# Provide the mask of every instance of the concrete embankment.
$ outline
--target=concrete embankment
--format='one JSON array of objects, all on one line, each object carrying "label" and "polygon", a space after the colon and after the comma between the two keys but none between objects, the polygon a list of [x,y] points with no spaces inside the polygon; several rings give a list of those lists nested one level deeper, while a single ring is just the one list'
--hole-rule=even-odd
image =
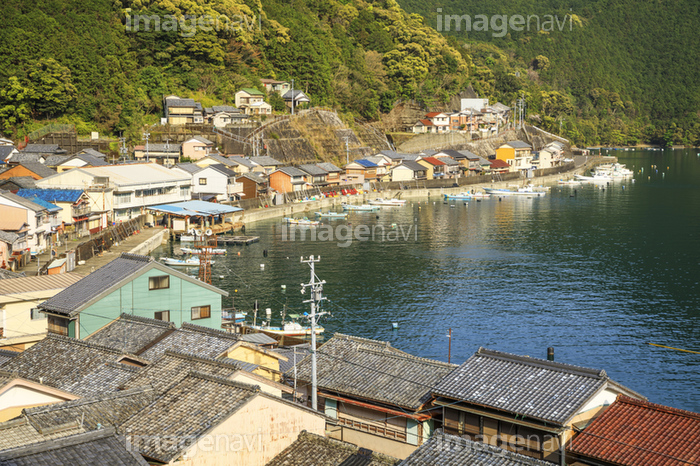
[{"label": "concrete embankment", "polygon": [[[299,203],[292,203],[266,208],[251,209],[244,212],[242,218],[243,224],[251,224],[257,221],[303,214],[312,217],[316,211],[329,210],[340,207],[342,203],[364,204],[373,199],[380,198],[390,198],[398,196],[405,199],[423,198],[433,196],[437,197],[443,194],[454,194],[465,191],[478,190],[484,187],[503,188],[517,184],[522,184],[523,181],[493,181],[489,178],[481,183],[458,187],[427,188],[396,190],[387,190],[379,192],[366,192],[356,195],[326,198]],[[600,157],[582,158],[573,170],[568,172],[534,178],[529,180],[533,185],[550,185],[554,184],[563,177],[568,177],[585,172],[590,167],[600,162]]]}]

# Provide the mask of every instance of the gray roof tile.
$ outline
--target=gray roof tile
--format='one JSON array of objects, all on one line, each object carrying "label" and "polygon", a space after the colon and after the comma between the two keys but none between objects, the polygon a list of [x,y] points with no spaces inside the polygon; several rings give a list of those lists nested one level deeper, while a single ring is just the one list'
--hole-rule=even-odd
[{"label": "gray roof tile", "polygon": [[152,403],[157,398],[158,394],[153,388],[145,386],[116,392],[37,407],[23,409],[23,416],[39,431],[49,431],[76,421],[88,430],[96,429],[100,426],[112,426],[119,427],[128,419]]},{"label": "gray roof tile", "polygon": [[464,465],[477,466],[552,466],[552,463],[535,459],[524,455],[508,451],[488,444],[475,442],[461,437],[445,434],[440,430],[435,432],[431,438],[404,460],[400,462],[398,466],[460,466]]},{"label": "gray roof tile", "polygon": [[562,425],[572,417],[582,406],[585,402],[609,381],[605,371],[591,369],[534,358],[480,348],[477,352],[458,368],[442,380],[433,392],[435,395],[488,407]]},{"label": "gray roof tile", "polygon": [[36,162],[21,162],[20,165],[31,171],[42,178],[46,178],[57,174],[56,171],[48,167],[42,163]]},{"label": "gray roof tile", "polygon": [[317,165],[311,164],[307,164],[299,166],[299,169],[308,174],[314,176],[321,176],[326,175],[329,173],[324,169],[322,168]]},{"label": "gray roof tile", "polygon": [[250,157],[249,160],[259,165],[264,166],[278,166],[283,165],[283,163],[271,157],[267,156],[259,156],[255,157]]},{"label": "gray roof tile", "polygon": [[15,357],[20,353],[18,352],[0,349],[0,367],[6,362]]},{"label": "gray roof tile", "polygon": [[325,163],[321,163],[317,164],[319,167],[326,171],[330,173],[338,173],[342,172],[342,169],[329,162],[323,162]]},{"label": "gray roof tile", "polygon": [[[337,334],[317,350],[318,385],[320,389],[416,410],[429,400],[431,391],[441,379],[454,370],[458,366],[438,361],[416,357],[392,347],[391,343]],[[308,356],[297,365],[298,379],[308,383],[311,379],[310,368],[312,359]],[[293,371],[289,370],[285,375],[293,377]]]},{"label": "gray roof tile", "polygon": [[511,140],[513,141],[509,141],[505,144],[507,144],[514,148],[518,148],[527,149],[527,148],[531,149],[532,147],[528,144],[522,141],[516,140]]},{"label": "gray roof tile", "polygon": [[82,306],[89,302],[111,287],[145,267],[152,261],[152,257],[133,254],[123,253],[117,258],[110,262],[41,304],[37,307],[53,312],[72,316],[78,313]]},{"label": "gray roof tile", "polygon": [[165,393],[171,386],[180,382],[192,371],[224,378],[229,378],[241,369],[240,365],[232,360],[228,359],[217,360],[179,352],[166,351],[164,355],[155,362],[141,369],[123,384],[122,388],[131,388],[143,386],[151,386],[159,393]]},{"label": "gray roof tile", "polygon": [[114,429],[103,429],[94,431],[46,441],[0,452],[0,465],[24,466],[45,465],[59,466],[63,465],[70,466],[81,464],[113,466],[147,466],[148,464],[139,454],[127,449],[124,438],[116,437]]},{"label": "gray roof tile", "polygon": [[[39,381],[49,386],[83,396],[93,394],[97,390],[107,391],[114,390],[124,376],[133,369],[120,365],[116,367],[107,365],[121,359],[122,353],[112,349],[72,338],[51,334],[42,340],[2,365],[2,370],[33,381]],[[131,356],[134,360],[139,360],[138,356]]]},{"label": "gray roof tile", "polygon": [[168,462],[178,457],[188,447],[187,442],[161,442],[160,438],[178,438],[195,440],[213,427],[218,425],[243,406],[246,402],[259,394],[259,387],[234,382],[219,378],[193,372],[177,384],[173,386],[153,403],[141,410],[122,425],[122,431],[138,432],[139,437],[134,440],[133,445],[143,456],[157,461]]},{"label": "gray roof tile", "polygon": [[31,153],[49,154],[54,153],[61,150],[60,146],[57,144],[36,144],[30,143],[24,148],[22,152]]},{"label": "gray roof tile", "polygon": [[119,318],[88,337],[85,341],[128,353],[136,354],[147,345],[170,330],[175,329],[175,325],[172,323],[144,317],[133,316],[128,314],[122,314]]},{"label": "gray roof tile", "polygon": [[23,176],[19,177],[11,177],[7,179],[0,180],[0,185],[5,189],[9,189],[4,187],[7,184],[11,183],[18,187],[22,189],[31,189],[36,188],[36,180],[30,176]]},{"label": "gray roof tile", "polygon": [[351,464],[360,466],[386,466],[398,464],[399,460],[395,458],[360,448],[355,445],[341,441],[320,436],[303,430],[299,435],[296,441],[273,458],[266,466],[279,466],[342,465]]},{"label": "gray roof tile", "polygon": [[51,439],[63,437],[84,432],[86,430],[73,419],[69,424],[65,424],[52,429],[45,432],[41,432],[24,417],[21,417],[16,419],[0,423],[0,451],[45,441]]},{"label": "gray roof tile", "polygon": [[164,355],[166,351],[182,351],[202,357],[212,358],[216,358],[220,356],[230,348],[237,343],[238,339],[237,335],[184,322],[180,329],[174,330],[153,345],[139,352],[139,356],[151,361],[157,360]]}]

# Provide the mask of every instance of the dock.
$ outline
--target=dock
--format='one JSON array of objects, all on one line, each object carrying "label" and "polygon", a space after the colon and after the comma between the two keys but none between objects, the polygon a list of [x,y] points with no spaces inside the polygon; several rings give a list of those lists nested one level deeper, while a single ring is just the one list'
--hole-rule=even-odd
[{"label": "dock", "polygon": [[217,244],[234,245],[247,245],[258,242],[260,237],[256,236],[249,236],[240,235],[236,236],[217,236]]}]

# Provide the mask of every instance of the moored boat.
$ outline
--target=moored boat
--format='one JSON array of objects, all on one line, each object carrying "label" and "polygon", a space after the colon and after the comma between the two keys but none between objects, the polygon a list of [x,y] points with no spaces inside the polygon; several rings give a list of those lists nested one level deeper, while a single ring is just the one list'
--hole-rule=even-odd
[{"label": "moored boat", "polygon": [[541,190],[536,190],[531,186],[526,187],[519,188],[516,190],[505,189],[487,188],[483,188],[484,191],[489,194],[495,196],[545,196],[547,191]]},{"label": "moored boat", "polygon": [[[216,255],[226,255],[228,250],[220,248],[206,248],[209,254]],[[191,254],[198,255],[203,253],[202,249],[197,249],[182,247],[179,249],[185,254]]]},{"label": "moored boat", "polygon": [[375,206],[402,206],[406,204],[406,200],[398,199],[397,198],[387,199],[378,198],[378,199],[368,201],[369,204]]},{"label": "moored boat", "polygon": [[347,217],[347,213],[341,212],[332,212],[328,211],[330,212],[317,212],[314,214],[318,217],[325,218],[345,218]]},{"label": "moored boat", "polygon": [[378,210],[381,208],[378,206],[366,204],[361,205],[347,204],[343,204],[342,206],[344,210],[351,211],[367,211],[369,212]]},{"label": "moored boat", "polygon": [[320,224],[320,222],[313,220],[311,220],[305,217],[303,218],[295,218],[285,217],[284,219],[286,223],[291,225],[310,226],[316,226]]},{"label": "moored boat", "polygon": [[[198,257],[190,257],[186,259],[179,259],[163,257],[161,259],[165,265],[172,266],[182,266],[186,267],[190,266],[199,267],[200,265],[200,261]],[[210,264],[214,264],[214,261],[210,261]]]}]

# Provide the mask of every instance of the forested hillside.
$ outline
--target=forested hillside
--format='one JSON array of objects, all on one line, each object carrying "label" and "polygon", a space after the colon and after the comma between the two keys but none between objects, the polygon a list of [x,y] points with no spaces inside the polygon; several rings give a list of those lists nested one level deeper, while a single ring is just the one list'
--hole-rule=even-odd
[{"label": "forested hillside", "polygon": [[[369,2],[361,0],[208,0],[3,0],[0,9],[5,24],[0,29],[0,131],[19,137],[49,121],[75,123],[79,131],[124,132],[131,141],[139,139],[143,126],[157,122],[162,113],[162,95],[176,94],[197,99],[206,106],[233,102],[234,93],[242,87],[261,87],[260,78],[295,79],[295,87],[305,90],[316,106],[332,106],[344,112],[367,119],[378,119],[402,99],[413,99],[429,108],[472,86],[480,95],[511,105],[519,95],[525,95],[533,122],[547,129],[560,130],[580,144],[652,142],[698,143],[699,80],[693,78],[700,56],[691,26],[697,23],[698,6],[682,0],[668,14],[667,1],[648,4],[631,0],[574,4],[571,11],[557,9],[554,2],[452,0],[441,6],[432,1],[400,0],[412,13],[406,13],[395,0]],[[476,36],[471,33],[441,34],[435,30],[438,6],[447,14],[560,14],[576,13],[572,31],[514,33],[495,39],[489,31]],[[273,108],[283,109],[281,98],[268,96]]]},{"label": "forested hillside", "polygon": [[[651,2],[639,0],[575,0],[570,2],[527,0],[500,1],[489,0],[398,0],[407,11],[422,14],[430,25],[438,28],[438,19],[445,19],[445,15],[485,15],[490,19],[497,15],[538,16],[542,25],[538,32],[533,18],[530,30],[517,31],[510,27],[504,36],[490,28],[486,31],[466,30],[455,31],[454,20],[449,31],[442,31],[466,43],[487,42],[513,53],[512,64],[529,68],[529,79],[521,80],[518,85],[526,95],[531,113],[538,115],[545,126],[558,127],[560,121],[570,137],[580,141],[620,144],[642,142],[698,144],[700,134],[700,80],[697,76],[700,68],[700,42],[697,31],[700,20],[700,4],[693,0],[662,0]],[[540,97],[544,88],[565,93],[573,107],[552,113]],[[555,17],[565,25],[561,30],[555,22],[553,30],[546,31],[547,14]]]}]

